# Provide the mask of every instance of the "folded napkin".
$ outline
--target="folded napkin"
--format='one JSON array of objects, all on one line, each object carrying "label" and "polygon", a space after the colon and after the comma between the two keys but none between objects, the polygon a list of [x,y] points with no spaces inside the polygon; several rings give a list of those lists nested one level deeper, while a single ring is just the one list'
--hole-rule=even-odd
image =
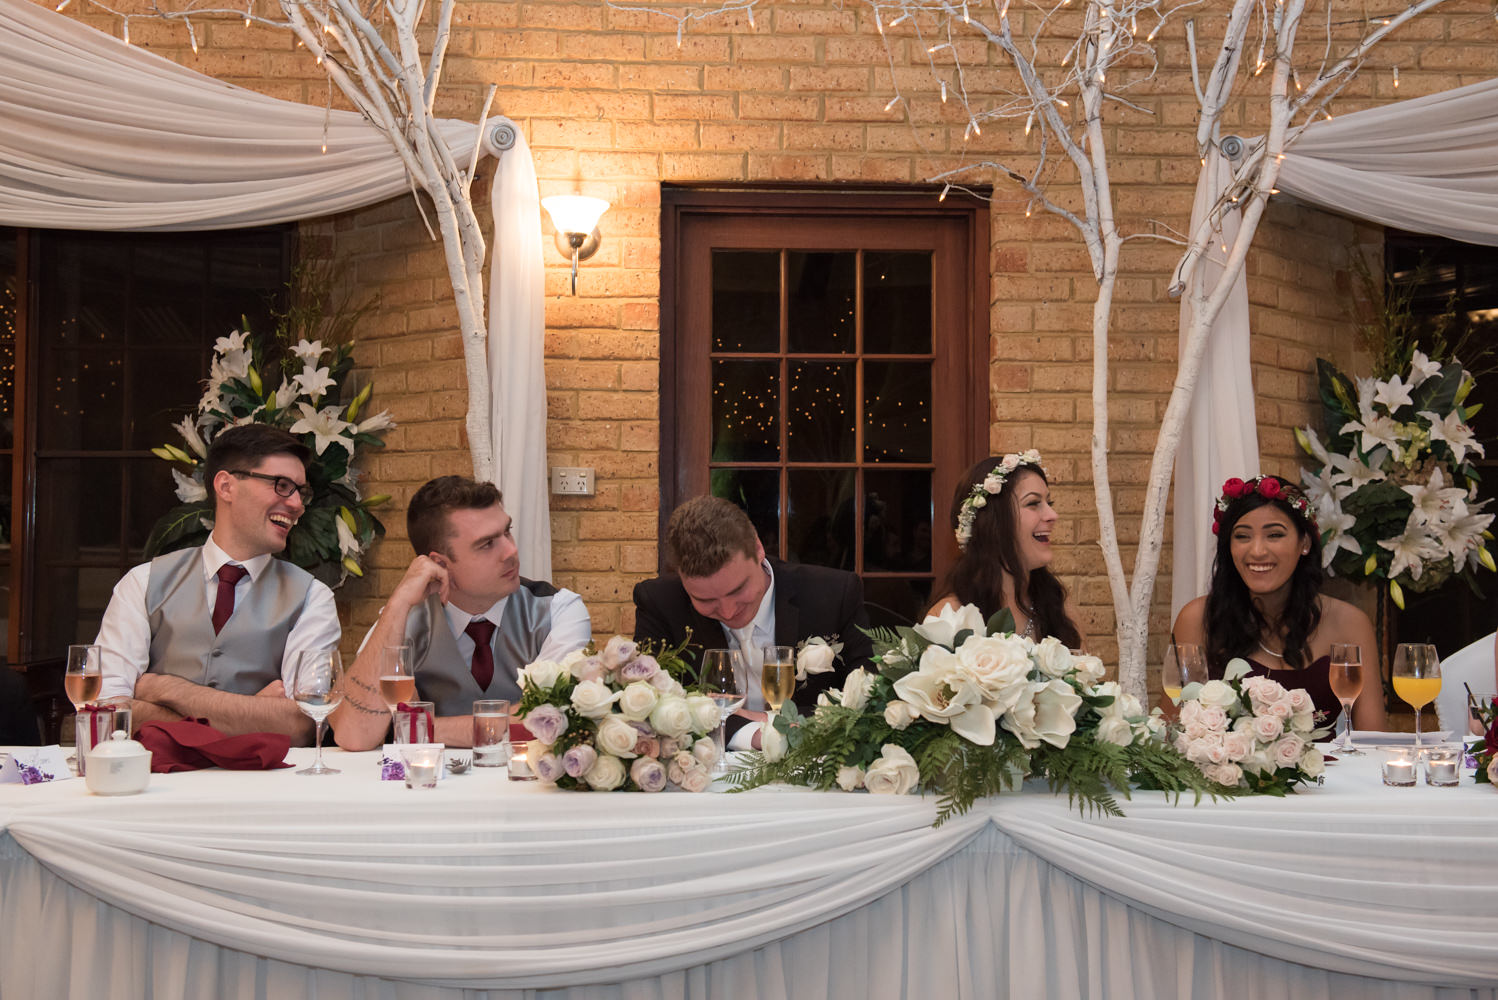
[{"label": "folded napkin", "polygon": [[138,730],[137,739],[152,755],[152,773],[168,773],[216,766],[233,770],[267,770],[293,766],[284,759],[290,747],[290,739],[285,735],[270,733],[252,733],[228,737],[201,719],[185,719],[180,721],[144,723]]}]

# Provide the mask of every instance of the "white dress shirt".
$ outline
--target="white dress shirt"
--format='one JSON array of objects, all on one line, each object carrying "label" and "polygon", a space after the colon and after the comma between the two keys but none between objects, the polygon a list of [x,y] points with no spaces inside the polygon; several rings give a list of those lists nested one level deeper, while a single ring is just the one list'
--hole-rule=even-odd
[{"label": "white dress shirt", "polygon": [[[560,661],[566,654],[583,647],[592,639],[591,617],[580,595],[560,587],[552,598],[550,608],[552,629],[543,644],[537,659]],[[467,624],[480,616],[500,627],[508,596],[501,599],[484,612],[476,613],[465,611],[451,603],[443,604],[446,618],[464,662],[471,662],[475,644],[473,638],[466,633]],[[373,624],[360,642],[361,652],[374,629]]]},{"label": "white dress shirt", "polygon": [[[151,633],[145,605],[152,563],[146,562],[131,569],[116,585],[94,642],[101,647],[102,698],[133,696],[136,680],[148,668]],[[281,662],[281,674],[290,698],[298,655],[304,650],[337,648],[342,635],[332,590],[320,581],[312,580],[303,611],[289,633]],[[201,548],[204,585],[210,609],[216,602],[219,567],[234,561],[248,572],[235,585],[236,612],[250,586],[266,568],[274,556],[267,554],[243,561],[232,560],[210,536]]]},{"label": "white dress shirt", "polygon": [[[764,560],[761,565],[770,580],[754,619],[744,629],[735,630],[720,621],[730,648],[739,650],[746,666],[745,691],[746,697],[745,710],[764,711],[766,706],[761,686],[762,662],[762,646],[775,644],[775,590],[774,575],[768,561]],[[729,740],[729,748],[736,750],[752,749],[754,736],[759,732],[760,722],[749,722],[739,728]]]}]

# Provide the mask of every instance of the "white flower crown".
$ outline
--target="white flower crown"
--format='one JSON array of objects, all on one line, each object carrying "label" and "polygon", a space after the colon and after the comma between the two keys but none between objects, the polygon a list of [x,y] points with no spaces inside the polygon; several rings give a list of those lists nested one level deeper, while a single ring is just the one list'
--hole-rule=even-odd
[{"label": "white flower crown", "polygon": [[1000,494],[1008,477],[1020,468],[1033,467],[1045,474],[1040,453],[1033,448],[1024,452],[1006,454],[997,467],[990,471],[984,479],[975,484],[962,504],[955,533],[959,548],[965,551],[973,534],[973,524],[979,510],[986,506],[988,496]]}]

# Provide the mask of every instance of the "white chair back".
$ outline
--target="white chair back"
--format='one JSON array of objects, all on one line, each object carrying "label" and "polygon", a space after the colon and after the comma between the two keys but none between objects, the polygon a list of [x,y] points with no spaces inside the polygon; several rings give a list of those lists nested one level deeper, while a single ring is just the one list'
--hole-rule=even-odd
[{"label": "white chair back", "polygon": [[1489,634],[1441,660],[1442,686],[1435,703],[1441,729],[1451,731],[1453,737],[1460,738],[1467,736],[1468,710],[1466,706],[1467,685],[1476,695],[1493,694],[1495,685],[1494,664],[1495,634]]}]

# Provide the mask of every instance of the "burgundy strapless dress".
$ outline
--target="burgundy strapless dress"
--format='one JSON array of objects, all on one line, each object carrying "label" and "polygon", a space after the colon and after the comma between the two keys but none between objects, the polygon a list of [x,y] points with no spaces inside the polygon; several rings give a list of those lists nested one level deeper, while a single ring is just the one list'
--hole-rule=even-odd
[{"label": "burgundy strapless dress", "polygon": [[[1317,726],[1333,728],[1341,712],[1341,704],[1331,689],[1329,677],[1330,656],[1321,656],[1303,669],[1271,669],[1251,658],[1246,661],[1250,664],[1249,676],[1265,676],[1274,680],[1287,689],[1303,688],[1311,698],[1317,713]],[[1222,670],[1209,667],[1209,678],[1221,680]],[[1328,741],[1334,733],[1323,738]]]}]

